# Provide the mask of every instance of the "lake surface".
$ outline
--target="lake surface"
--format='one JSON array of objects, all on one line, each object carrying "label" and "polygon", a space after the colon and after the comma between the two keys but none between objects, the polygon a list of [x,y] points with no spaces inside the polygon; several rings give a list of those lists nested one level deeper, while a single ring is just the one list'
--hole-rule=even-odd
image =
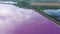
[{"label": "lake surface", "polygon": [[60,9],[55,10],[51,9],[46,9],[48,10],[44,10],[42,11],[48,15],[52,16],[58,20],[60,21]]}]

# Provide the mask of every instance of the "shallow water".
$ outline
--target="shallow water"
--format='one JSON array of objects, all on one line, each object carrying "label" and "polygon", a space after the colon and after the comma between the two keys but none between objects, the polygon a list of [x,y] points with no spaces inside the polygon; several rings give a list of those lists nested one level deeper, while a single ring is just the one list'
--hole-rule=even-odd
[{"label": "shallow water", "polygon": [[56,10],[50,9],[46,9],[48,10],[44,10],[43,12],[51,16],[56,17],[57,20],[60,20],[60,9]]}]

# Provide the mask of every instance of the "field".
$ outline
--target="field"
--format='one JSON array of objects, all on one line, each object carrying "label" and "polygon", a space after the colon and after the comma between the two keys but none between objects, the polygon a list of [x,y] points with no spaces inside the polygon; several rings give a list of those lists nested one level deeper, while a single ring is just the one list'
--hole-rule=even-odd
[{"label": "field", "polygon": [[30,4],[32,5],[36,6],[34,5],[39,6],[60,6],[60,2],[34,2]]}]

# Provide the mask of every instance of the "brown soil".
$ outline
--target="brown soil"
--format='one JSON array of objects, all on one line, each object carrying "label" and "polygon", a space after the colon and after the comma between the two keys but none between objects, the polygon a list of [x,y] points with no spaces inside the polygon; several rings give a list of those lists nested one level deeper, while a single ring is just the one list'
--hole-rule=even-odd
[{"label": "brown soil", "polygon": [[48,2],[34,2],[36,3],[31,3],[31,5],[43,6],[60,6],[60,3],[56,3],[52,2],[54,3]]}]

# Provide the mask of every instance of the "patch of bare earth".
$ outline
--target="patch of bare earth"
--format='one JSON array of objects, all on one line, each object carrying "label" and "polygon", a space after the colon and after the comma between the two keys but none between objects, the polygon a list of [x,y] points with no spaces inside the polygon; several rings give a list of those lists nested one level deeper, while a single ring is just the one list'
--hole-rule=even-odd
[{"label": "patch of bare earth", "polygon": [[46,2],[34,2],[36,3],[31,3],[31,5],[43,6],[60,6],[60,3],[56,3]]}]

